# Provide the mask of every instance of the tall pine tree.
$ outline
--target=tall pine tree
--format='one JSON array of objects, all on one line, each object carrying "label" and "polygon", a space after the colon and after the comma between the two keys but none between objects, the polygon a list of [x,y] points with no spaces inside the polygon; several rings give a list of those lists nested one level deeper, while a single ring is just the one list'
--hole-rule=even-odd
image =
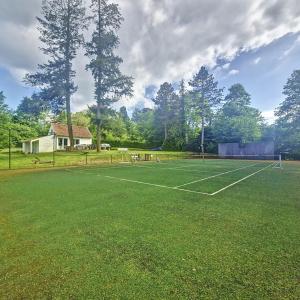
[{"label": "tall pine tree", "polygon": [[97,151],[101,151],[101,113],[106,108],[110,107],[111,104],[117,101],[123,96],[132,96],[132,78],[122,74],[119,67],[123,60],[118,56],[114,54],[114,50],[118,48],[119,44],[119,39],[117,33],[123,19],[119,10],[118,5],[114,4],[109,4],[107,0],[91,0],[92,19],[95,26],[91,41],[86,44],[86,54],[90,59],[90,61],[86,68],[91,71],[94,78],[95,84],[96,114],[97,142]]},{"label": "tall pine tree", "polygon": [[200,114],[201,118],[201,152],[204,153],[205,125],[212,112],[213,108],[217,106],[221,102],[222,98],[223,89],[218,89],[218,82],[214,78],[212,74],[209,74],[208,70],[203,66],[202,66],[198,73],[197,73],[189,83],[192,88],[191,95],[192,93],[193,100]]},{"label": "tall pine tree", "polygon": [[77,88],[74,83],[75,72],[72,68],[72,61],[76,56],[78,48],[83,42],[83,38],[82,31],[87,28],[87,24],[85,14],[85,9],[81,0],[44,0],[42,4],[42,18],[38,17],[40,35],[40,39],[43,43],[42,52],[49,58],[46,63],[38,65],[38,71],[34,74],[30,74],[26,75],[25,81],[34,86],[40,87],[41,91],[40,95],[45,101],[49,101],[54,112],[60,112],[64,106],[67,116],[67,122],[71,148],[72,150],[74,145],[71,114],[71,95],[76,92]]},{"label": "tall pine tree", "polygon": [[188,138],[187,123],[186,118],[187,110],[186,99],[187,99],[186,95],[186,91],[185,84],[184,80],[181,80],[180,84],[179,97],[179,119],[181,135],[182,140],[186,143],[184,144],[188,144]]},{"label": "tall pine tree", "polygon": [[159,127],[159,125],[163,125],[163,146],[165,146],[168,138],[168,132],[171,125],[175,118],[176,111],[175,107],[177,106],[178,102],[178,97],[175,92],[171,84],[166,82],[161,85],[159,91],[158,89],[157,96],[153,100],[157,107],[155,112],[156,116],[156,127]]}]

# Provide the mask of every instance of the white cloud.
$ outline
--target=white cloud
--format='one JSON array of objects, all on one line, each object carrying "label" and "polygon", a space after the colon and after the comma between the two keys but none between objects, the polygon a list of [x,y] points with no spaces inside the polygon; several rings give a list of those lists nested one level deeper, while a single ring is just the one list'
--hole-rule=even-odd
[{"label": "white cloud", "polygon": [[239,70],[235,69],[233,69],[229,71],[228,75],[232,75],[231,76],[239,74]]},{"label": "white cloud", "polygon": [[254,59],[253,63],[256,65],[261,61],[261,57],[256,57],[258,58]]},{"label": "white cloud", "polygon": [[274,116],[274,111],[272,110],[267,110],[269,111],[264,111],[263,110],[262,115],[265,119],[268,124],[273,124],[275,122],[276,118],[275,114]]},{"label": "white cloud", "polygon": [[[117,53],[125,60],[121,70],[135,78],[134,91],[134,99],[121,101],[129,107],[140,101],[145,101],[144,96],[145,87],[151,84],[158,86],[165,81],[175,81],[189,77],[198,70],[202,63],[215,68],[217,59],[221,57],[229,61],[222,67],[228,70],[230,61],[242,50],[256,49],[273,41],[290,32],[300,32],[300,6],[298,0],[274,0],[270,1],[260,0],[236,0],[226,1],[212,0],[208,1],[204,0],[114,0],[120,5],[125,21],[120,31],[120,47]],[[1,42],[0,53],[0,66],[9,70],[19,80],[22,73],[32,71],[43,58],[38,48],[39,43],[35,17],[40,11],[40,0],[26,0],[26,4],[19,0],[0,1],[0,38]],[[75,109],[85,107],[87,103],[93,102],[93,84],[91,76],[83,69],[86,59],[81,52],[75,63],[79,88],[78,93],[74,96],[73,105]],[[232,69],[228,74],[237,75],[238,70]]]}]

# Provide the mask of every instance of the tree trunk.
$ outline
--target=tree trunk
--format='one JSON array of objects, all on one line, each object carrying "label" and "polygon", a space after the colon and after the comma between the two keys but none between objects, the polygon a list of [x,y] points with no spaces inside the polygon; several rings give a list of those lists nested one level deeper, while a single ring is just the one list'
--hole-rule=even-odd
[{"label": "tree trunk", "polygon": [[65,77],[66,84],[65,93],[67,120],[68,130],[70,143],[70,147],[71,151],[74,149],[74,145],[73,130],[72,126],[71,109],[71,102],[70,81],[70,17],[71,19],[70,12],[70,0],[68,0],[67,4],[68,9],[67,22],[67,39],[65,56],[66,62],[66,75],[65,73],[66,79]]},{"label": "tree trunk", "polygon": [[[97,106],[96,117],[97,131],[96,133],[97,137],[96,146],[97,152],[101,152],[101,93],[100,95],[101,90],[101,86],[102,70],[100,65],[99,68],[98,77],[96,80]],[[99,60],[101,56],[101,32],[102,28],[101,9],[101,0],[98,0],[98,40],[97,59]]]},{"label": "tree trunk", "polygon": [[205,123],[204,116],[202,116],[201,129],[201,151],[203,155],[204,153],[204,137],[205,135],[204,136],[205,125],[204,127]]},{"label": "tree trunk", "polygon": [[66,104],[67,120],[68,130],[70,142],[70,149],[73,150],[74,148],[73,130],[72,125],[71,113],[70,102],[70,98],[68,99],[66,99]]},{"label": "tree trunk", "polygon": [[168,137],[167,127],[167,123],[165,121],[164,126],[164,140],[163,144],[164,146],[166,142]]},{"label": "tree trunk", "polygon": [[185,143],[188,144],[189,143],[189,139],[187,129],[185,132]]},{"label": "tree trunk", "polygon": [[101,109],[100,105],[100,101],[97,101],[97,109],[96,116],[97,132],[97,139],[96,146],[97,152],[101,152],[101,124],[100,109]]}]

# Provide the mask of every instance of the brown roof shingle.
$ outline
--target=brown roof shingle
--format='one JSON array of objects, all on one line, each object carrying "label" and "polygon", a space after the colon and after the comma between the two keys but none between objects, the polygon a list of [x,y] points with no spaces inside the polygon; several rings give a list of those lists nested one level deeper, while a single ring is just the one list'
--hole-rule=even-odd
[{"label": "brown roof shingle", "polygon": [[[79,126],[72,125],[73,130],[73,134],[74,138],[92,138],[92,135],[88,128]],[[57,136],[69,137],[68,128],[68,126],[64,124],[58,123],[52,123],[51,125],[54,132]]]}]

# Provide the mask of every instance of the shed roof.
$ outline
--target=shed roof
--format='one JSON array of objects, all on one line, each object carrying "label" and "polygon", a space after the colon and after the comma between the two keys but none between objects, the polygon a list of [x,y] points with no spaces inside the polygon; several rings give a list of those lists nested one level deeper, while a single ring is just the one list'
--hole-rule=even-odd
[{"label": "shed roof", "polygon": [[[88,128],[80,126],[72,125],[73,133],[73,137],[76,138],[92,138],[92,135]],[[65,124],[59,123],[52,123],[51,125],[54,132],[57,136],[69,137],[68,128],[69,127]]]}]

